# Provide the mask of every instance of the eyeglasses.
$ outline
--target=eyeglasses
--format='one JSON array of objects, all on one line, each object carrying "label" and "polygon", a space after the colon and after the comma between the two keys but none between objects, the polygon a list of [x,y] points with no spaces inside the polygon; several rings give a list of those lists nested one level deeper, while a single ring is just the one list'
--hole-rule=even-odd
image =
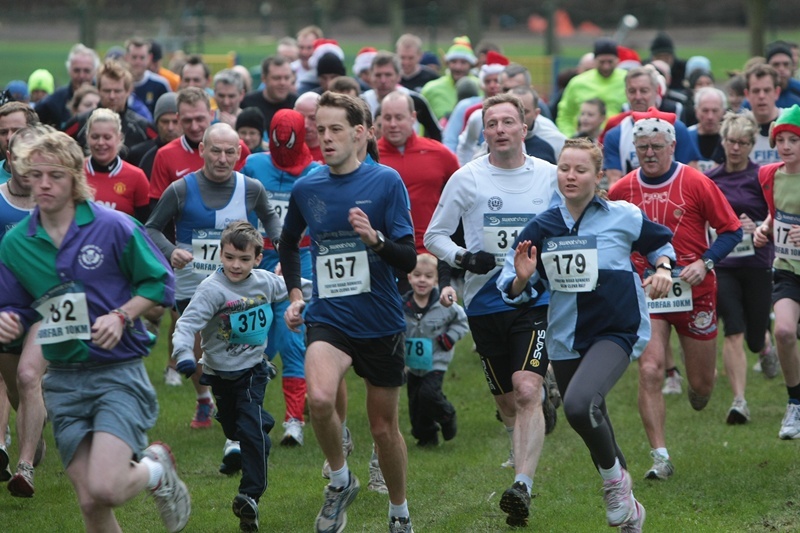
[{"label": "eyeglasses", "polygon": [[651,148],[655,153],[662,150],[668,145],[664,144],[643,144],[634,146],[637,151],[646,152]]},{"label": "eyeglasses", "polygon": [[741,147],[747,147],[752,145],[753,143],[751,141],[747,140],[729,139],[727,138],[723,140],[730,145],[733,145]]}]

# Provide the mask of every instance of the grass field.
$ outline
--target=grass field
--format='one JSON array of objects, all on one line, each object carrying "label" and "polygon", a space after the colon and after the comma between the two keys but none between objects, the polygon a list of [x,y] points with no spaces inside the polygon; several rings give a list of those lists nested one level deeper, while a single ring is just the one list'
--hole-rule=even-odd
[{"label": "grass field", "polygon": [[[677,474],[667,482],[646,481],[641,478],[650,465],[649,450],[636,408],[637,369],[633,365],[609,397],[609,410],[633,477],[635,493],[647,508],[647,532],[800,532],[800,498],[796,489],[800,470],[800,441],[781,441],[776,436],[785,406],[786,392],[780,377],[770,381],[750,372],[747,395],[753,419],[749,425],[732,427],[723,422],[731,397],[726,377],[720,375],[714,397],[705,412],[693,412],[685,397],[668,396],[667,438]],[[513,480],[513,472],[499,468],[508,453],[508,440],[502,427],[494,418],[494,406],[482,376],[481,369],[468,337],[457,346],[457,354],[446,378],[445,391],[460,413],[458,437],[434,449],[418,449],[411,438],[405,397],[401,397],[401,428],[409,445],[409,504],[417,532],[491,532],[508,530],[498,504],[501,493]],[[162,371],[167,356],[163,337],[146,363],[160,400],[160,417],[149,437],[170,443],[193,499],[193,513],[186,532],[237,532],[239,524],[229,509],[237,490],[238,478],[227,478],[217,472],[224,437],[217,423],[211,430],[189,430],[194,404],[191,385],[170,389],[163,384]],[[569,427],[559,410],[560,419],[554,433],[547,437],[535,482],[530,532],[607,532],[600,480],[579,437]],[[322,502],[321,454],[309,424],[304,448],[273,447],[269,463],[269,489],[260,502],[261,531],[278,532],[310,531]],[[36,470],[36,494],[33,500],[16,499],[0,489],[0,531],[14,533],[69,532],[83,529],[74,493],[60,465],[48,425],[46,432],[49,449],[45,462]],[[349,419],[356,446],[349,463],[366,487],[370,445],[365,415],[363,386],[352,373],[347,376],[351,397]],[[386,531],[387,497],[363,490],[350,509],[348,531]],[[162,530],[153,502],[142,495],[116,512],[124,531],[145,532]],[[285,410],[278,382],[269,385],[266,407],[279,420]],[[283,428],[278,423],[271,436],[279,442]],[[9,452],[16,458],[16,442]]]}]

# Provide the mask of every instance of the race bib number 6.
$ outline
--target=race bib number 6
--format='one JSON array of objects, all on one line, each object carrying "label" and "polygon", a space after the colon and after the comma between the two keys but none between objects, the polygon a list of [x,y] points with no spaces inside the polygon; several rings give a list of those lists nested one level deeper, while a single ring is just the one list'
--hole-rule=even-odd
[{"label": "race bib number 6", "polygon": [[43,318],[42,322],[35,340],[36,344],[53,344],[71,340],[91,340],[91,328],[85,291],[82,282],[68,282],[50,290],[34,302],[33,306]]},{"label": "race bib number 6", "polygon": [[[656,314],[691,311],[693,309],[692,286],[680,278],[681,267],[672,270],[672,282],[669,292],[665,297],[653,300],[649,296],[651,287],[647,286],[647,296],[646,301],[649,313]],[[653,274],[652,270],[645,271],[645,279]]]},{"label": "race bib number 6", "polygon": [[323,298],[330,298],[354,295],[371,292],[371,283],[367,249],[364,243],[357,237],[355,238],[328,240],[323,241],[319,244],[315,267],[316,266],[318,297]]}]

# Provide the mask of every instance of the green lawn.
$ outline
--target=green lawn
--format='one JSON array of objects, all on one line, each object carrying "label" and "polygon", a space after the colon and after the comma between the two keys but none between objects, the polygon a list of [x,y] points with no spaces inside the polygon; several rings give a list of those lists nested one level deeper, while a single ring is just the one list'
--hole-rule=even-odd
[{"label": "green lawn", "polygon": [[[714,397],[705,412],[693,412],[684,397],[668,396],[668,442],[677,474],[667,482],[643,481],[642,476],[650,465],[649,450],[636,408],[636,366],[631,367],[608,400],[616,431],[633,476],[637,498],[647,507],[647,530],[663,532],[795,532],[800,530],[800,507],[796,484],[800,471],[800,441],[782,441],[776,438],[787,395],[780,377],[768,382],[760,374],[749,374],[748,399],[754,421],[745,426],[731,427],[723,423],[731,398],[726,377],[720,376]],[[501,493],[513,480],[512,472],[498,467],[507,455],[508,441],[502,426],[494,419],[494,407],[469,337],[457,345],[457,355],[446,378],[445,391],[459,411],[459,436],[435,449],[417,449],[411,437],[404,396],[401,402],[401,427],[409,445],[409,503],[417,532],[508,531],[498,504]],[[224,438],[218,424],[209,430],[189,430],[194,405],[192,387],[167,388],[163,383],[162,370],[167,356],[163,337],[146,364],[158,392],[162,412],[150,438],[170,443],[193,499],[193,513],[186,532],[235,532],[239,524],[229,509],[236,491],[239,478],[228,478],[217,473]],[[553,434],[547,437],[535,484],[530,531],[577,532],[607,531],[600,481],[580,440],[562,417]],[[274,447],[269,466],[270,487],[260,503],[262,531],[281,532],[310,531],[322,502],[323,479],[319,476],[323,459],[309,425],[304,448]],[[15,499],[0,489],[0,513],[3,532],[80,532],[82,524],[75,497],[58,459],[49,425],[46,431],[49,448],[45,463],[36,470],[36,497],[32,500]],[[349,463],[366,487],[370,445],[365,415],[363,385],[351,373],[348,378],[351,397],[349,420],[356,446]],[[385,531],[388,498],[363,489],[350,511],[348,531]],[[117,516],[125,532],[161,531],[160,523],[152,501],[142,496],[118,510]],[[283,415],[283,401],[278,382],[268,386],[267,409],[279,420]],[[271,436],[279,442],[283,428],[278,424]],[[16,443],[9,452],[16,457]]]}]

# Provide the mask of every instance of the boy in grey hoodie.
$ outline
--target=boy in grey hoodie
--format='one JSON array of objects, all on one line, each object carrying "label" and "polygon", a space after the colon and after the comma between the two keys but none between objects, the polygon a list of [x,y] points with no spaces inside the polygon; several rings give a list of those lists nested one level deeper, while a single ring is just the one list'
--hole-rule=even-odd
[{"label": "boy in grey hoodie", "polygon": [[432,254],[418,254],[416,267],[408,276],[412,291],[404,295],[404,308],[406,323],[406,346],[407,386],[412,432],[419,446],[438,446],[438,430],[441,429],[444,440],[450,440],[456,436],[456,411],[444,394],[442,388],[444,375],[453,356],[454,344],[469,332],[466,314],[462,307],[456,303],[446,306],[439,302],[437,260]]},{"label": "boy in grey hoodie", "polygon": [[[273,318],[270,303],[288,298],[283,278],[265,270],[255,269],[262,257],[263,238],[251,224],[245,221],[230,222],[221,235],[219,254],[223,266],[202,282],[178,321],[173,338],[174,348],[172,356],[177,362],[177,370],[189,378],[196,371],[193,350],[195,332],[201,331],[203,373],[201,383],[211,386],[218,410],[217,417],[228,441],[240,442],[239,458],[242,472],[238,495],[233,499],[233,512],[239,518],[241,531],[258,531],[258,501],[267,486],[267,460],[271,445],[268,434],[274,424],[274,418],[262,408],[266,385],[272,376],[269,365],[264,359],[264,350],[270,325]],[[303,294],[310,298],[310,282],[304,279]]]}]

